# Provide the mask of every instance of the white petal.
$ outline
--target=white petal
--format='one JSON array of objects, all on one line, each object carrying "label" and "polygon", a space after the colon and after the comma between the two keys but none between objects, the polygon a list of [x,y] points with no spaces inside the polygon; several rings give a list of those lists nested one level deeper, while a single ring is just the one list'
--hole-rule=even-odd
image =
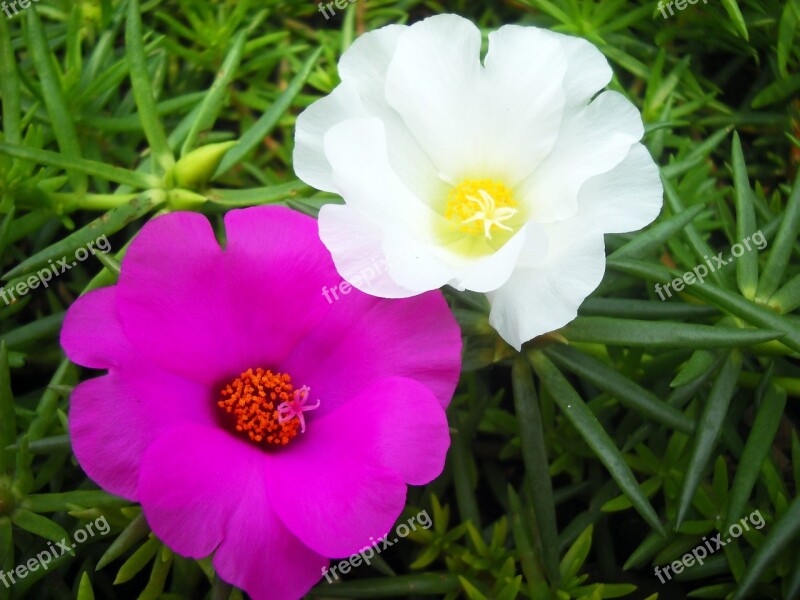
[{"label": "white petal", "polygon": [[355,85],[361,96],[365,98],[365,105],[372,108],[377,104],[386,104],[383,92],[385,84],[385,75],[394,53],[400,36],[409,27],[400,25],[390,25],[361,35],[349,46],[341,58],[338,66],[341,79]]},{"label": "white petal", "polygon": [[332,168],[332,181],[348,205],[362,212],[380,224],[390,223],[394,227],[414,236],[430,236],[435,215],[430,208],[408,189],[389,164],[385,126],[379,118],[349,119],[330,128],[324,138],[325,155]]},{"label": "white petal", "polygon": [[347,84],[341,84],[334,89],[332,93],[315,102],[298,116],[296,125],[293,161],[295,172],[302,181],[318,189],[336,193],[337,191],[331,179],[331,167],[324,153],[323,140],[326,133],[333,125],[351,118],[364,117],[366,113],[355,87]]},{"label": "white petal", "polygon": [[[387,254],[398,256],[398,260],[389,263],[389,270],[392,278],[403,287],[434,289],[447,284],[461,291],[470,290],[483,293],[495,290],[504,284],[512,274],[529,232],[529,226],[525,226],[501,248],[495,253],[478,258],[467,258],[453,254],[432,244],[426,248],[416,248],[414,252],[393,252],[387,248]],[[393,246],[397,247],[397,242],[390,242]]]},{"label": "white petal", "polygon": [[489,34],[489,45],[485,63],[484,80],[486,103],[478,107],[481,114],[481,127],[477,131],[483,138],[490,170],[506,169],[510,174],[507,184],[513,186],[529,175],[554,147],[559,131],[565,100],[563,81],[567,71],[567,59],[560,41],[541,28],[507,25]]},{"label": "white petal", "polygon": [[470,290],[478,292],[488,292],[496,290],[507,282],[513,273],[522,250],[528,237],[535,234],[530,230],[536,228],[535,223],[524,226],[505,244],[499,250],[492,254],[470,262],[449,284],[459,290]]},{"label": "white petal", "polygon": [[[383,248],[383,234],[379,225],[361,213],[347,206],[327,204],[321,208],[319,215],[319,228],[320,238],[331,253],[337,270],[345,280],[358,289],[371,295],[386,298],[403,298],[416,295],[420,292],[405,289],[395,283],[389,275],[387,260]],[[341,282],[330,282],[330,288],[337,286]]]},{"label": "white petal", "polygon": [[387,227],[384,231],[383,249],[386,256],[390,276],[400,287],[417,290],[420,292],[438,289],[447,284],[453,277],[455,269],[453,265],[448,262],[446,253],[432,243],[430,238],[424,238],[412,240],[393,229]]},{"label": "white petal", "polygon": [[438,171],[431,160],[417,142],[398,113],[387,103],[385,90],[388,67],[394,55],[399,37],[408,30],[407,26],[391,25],[359,36],[343,55],[339,63],[339,73],[342,80],[356,89],[366,114],[380,118],[384,123],[388,144],[389,160],[392,168],[409,188],[422,200],[428,202],[433,201],[434,197],[422,197],[438,186],[437,195],[445,194],[445,185],[438,177]]},{"label": "white petal", "polygon": [[439,172],[451,177],[461,177],[457,170],[463,168],[463,157],[472,152],[480,152],[470,131],[470,125],[479,121],[475,103],[470,100],[482,71],[480,60],[481,35],[478,29],[469,21],[455,15],[437,15],[411,26],[400,38],[386,77],[386,97],[390,105],[398,111],[416,139],[433,160]]},{"label": "white petal", "polygon": [[602,233],[619,233],[639,230],[651,222],[658,216],[663,204],[663,188],[659,174],[658,168],[646,148],[641,143],[635,143],[631,148],[625,159],[611,171],[590,179],[581,187],[578,198],[580,217],[587,227]]},{"label": "white petal", "polygon": [[298,177],[316,188],[332,192],[337,192],[331,180],[331,169],[323,150],[323,138],[330,128],[348,119],[375,116],[383,119],[390,141],[388,147],[393,168],[419,197],[425,189],[432,196],[425,201],[446,194],[445,185],[438,177],[438,171],[419,146],[398,114],[387,103],[385,97],[385,75],[399,36],[408,26],[392,25],[362,35],[349,47],[340,60],[339,69],[342,82],[331,94],[312,104],[298,117],[295,138],[294,165]]},{"label": "white petal", "polygon": [[566,59],[559,43],[534,28],[506,27],[492,34],[485,69],[480,62],[481,33],[472,23],[454,15],[439,15],[413,25],[401,35],[386,80],[386,96],[440,172],[456,182],[468,177],[492,177],[513,185],[529,174],[554,145],[564,101],[561,82],[566,72]]},{"label": "white petal", "polygon": [[[376,118],[348,120],[331,128],[325,137],[325,152],[333,170],[332,178],[348,207],[360,213],[379,228],[382,239],[381,253],[369,258],[376,260],[386,259],[390,274],[400,287],[419,293],[441,287],[451,278],[452,268],[433,255],[434,249],[427,243],[435,238],[435,221],[443,217],[434,213],[407,188],[392,169],[388,161],[387,144],[383,122]],[[360,264],[364,257],[342,256],[343,251],[356,252],[354,245],[340,246],[328,248],[333,253],[338,251],[337,261],[343,265]],[[413,264],[414,277],[410,280],[399,280],[393,276],[395,267],[402,269]]]},{"label": "white petal", "polygon": [[544,35],[556,38],[567,57],[568,66],[563,85],[565,93],[567,107],[571,108],[587,104],[593,96],[610,82],[613,74],[606,58],[595,46],[584,39],[546,30],[541,30]]},{"label": "white petal", "polygon": [[609,171],[621,162],[627,155],[632,145],[641,139],[644,130],[640,113],[633,104],[617,92],[608,91],[601,94],[587,106],[564,115],[564,121],[554,150],[539,166],[536,170],[517,190],[529,208],[532,220],[542,223],[552,222],[568,218],[576,213],[578,193],[582,185],[590,178]]},{"label": "white petal", "polygon": [[[490,323],[506,341],[519,351],[523,343],[535,337],[562,327],[576,317],[578,308],[583,301],[599,284],[606,267],[603,234],[581,231],[581,223],[576,218],[545,226],[548,241],[547,258],[534,266],[520,266],[500,289],[487,295],[491,305]],[[526,263],[535,264],[540,257],[527,257]],[[540,254],[541,249],[531,246],[531,250]]]}]

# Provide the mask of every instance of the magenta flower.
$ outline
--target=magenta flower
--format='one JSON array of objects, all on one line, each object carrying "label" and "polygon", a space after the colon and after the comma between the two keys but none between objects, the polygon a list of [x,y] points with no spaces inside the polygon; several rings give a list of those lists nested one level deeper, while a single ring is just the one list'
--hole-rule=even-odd
[{"label": "magenta flower", "polygon": [[323,297],[322,286],[335,286],[341,281],[312,219],[284,208],[261,207],[229,212],[225,219],[227,242],[222,250],[206,217],[192,213],[173,213],[146,224],[128,250],[117,285],[86,294],[69,309],[60,340],[71,360],[89,368],[109,370],[106,375],[79,384],[71,397],[70,426],[74,453],[88,475],[109,492],[140,503],[154,533],[177,553],[194,559],[211,555],[219,576],[259,599],[299,599],[319,580],[330,558],[348,557],[389,531],[405,505],[406,485],[426,484],[441,472],[450,438],[444,410],[451,398],[460,372],[461,333],[438,291],[405,300],[380,300],[355,290],[333,302]]}]

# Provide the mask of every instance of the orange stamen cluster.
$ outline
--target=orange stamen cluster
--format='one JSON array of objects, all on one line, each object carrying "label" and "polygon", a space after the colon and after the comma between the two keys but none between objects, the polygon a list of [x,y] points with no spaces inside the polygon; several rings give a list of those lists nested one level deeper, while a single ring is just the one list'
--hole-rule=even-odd
[{"label": "orange stamen cluster", "polygon": [[243,373],[230,384],[221,390],[221,398],[218,402],[218,406],[224,409],[233,422],[236,431],[247,435],[250,440],[263,445],[280,447],[288,444],[300,431],[300,422],[296,417],[281,423],[278,408],[281,404],[292,400],[294,392],[290,375],[283,373],[277,373],[259,368],[254,372],[252,368]]}]

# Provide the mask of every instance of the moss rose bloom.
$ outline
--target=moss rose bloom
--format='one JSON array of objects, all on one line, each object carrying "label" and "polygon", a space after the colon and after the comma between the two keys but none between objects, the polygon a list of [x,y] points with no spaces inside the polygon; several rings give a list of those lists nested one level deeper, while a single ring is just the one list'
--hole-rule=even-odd
[{"label": "moss rose bloom", "polygon": [[225,218],[226,244],[221,248],[207,219],[196,213],[174,213],[155,219],[143,228],[126,253],[118,284],[83,295],[67,312],[60,342],[75,363],[109,373],[79,384],[71,396],[70,429],[74,451],[85,472],[105,490],[140,504],[154,533],[178,554],[196,559],[212,555],[219,577],[247,591],[255,600],[301,598],[320,578],[329,558],[350,556],[389,531],[405,505],[407,484],[425,484],[441,473],[450,439],[445,412],[460,374],[460,332],[442,296],[436,292],[397,302],[375,298],[354,290],[334,303],[324,299],[322,287],[338,285],[339,277],[310,217],[280,207],[261,207],[229,212]]}]

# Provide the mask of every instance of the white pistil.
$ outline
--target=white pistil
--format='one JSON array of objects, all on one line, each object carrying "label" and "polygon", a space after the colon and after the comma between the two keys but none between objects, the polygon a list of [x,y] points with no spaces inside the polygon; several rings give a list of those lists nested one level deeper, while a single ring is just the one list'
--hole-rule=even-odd
[{"label": "white pistil", "polygon": [[462,221],[462,225],[478,221],[483,221],[485,236],[491,240],[492,238],[490,230],[492,226],[496,226],[501,229],[508,231],[514,231],[510,228],[502,223],[512,218],[518,211],[516,208],[506,207],[497,208],[496,203],[492,196],[483,189],[477,191],[481,199],[471,196],[466,196],[467,199],[477,204],[481,209],[468,219]]}]

